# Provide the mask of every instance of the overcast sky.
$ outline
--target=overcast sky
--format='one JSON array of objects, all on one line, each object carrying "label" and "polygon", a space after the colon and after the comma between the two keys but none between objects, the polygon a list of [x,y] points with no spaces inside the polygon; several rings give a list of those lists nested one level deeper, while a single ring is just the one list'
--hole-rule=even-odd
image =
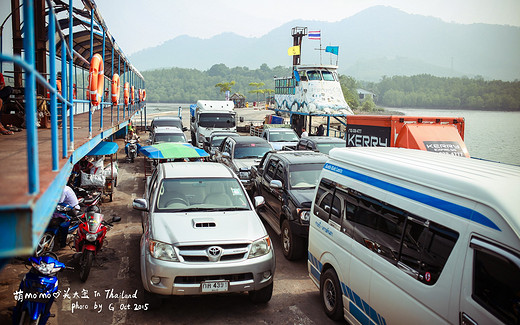
[{"label": "overcast sky", "polygon": [[128,55],[145,48],[155,46],[181,35],[186,35],[203,38],[208,38],[224,32],[231,32],[248,37],[259,37],[288,22],[298,19],[334,22],[351,16],[367,8],[377,5],[385,5],[400,9],[408,13],[437,17],[445,21],[467,24],[476,23],[498,24],[520,26],[520,0],[259,0],[142,0],[96,0],[97,5],[109,29],[124,52]]}]

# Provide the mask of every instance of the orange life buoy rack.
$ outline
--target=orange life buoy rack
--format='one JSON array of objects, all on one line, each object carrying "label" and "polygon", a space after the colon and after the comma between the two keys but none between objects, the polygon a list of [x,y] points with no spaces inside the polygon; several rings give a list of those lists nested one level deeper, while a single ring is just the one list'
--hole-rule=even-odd
[{"label": "orange life buoy rack", "polygon": [[119,98],[120,94],[120,79],[118,74],[114,74],[112,78],[111,89],[111,101],[113,105],[118,105]]},{"label": "orange life buoy rack", "polygon": [[135,90],[134,86],[131,86],[131,103],[132,105],[135,104]]},{"label": "orange life buoy rack", "polygon": [[101,103],[101,100],[104,89],[104,68],[102,56],[96,53],[92,58],[91,61],[89,75],[89,98],[92,105],[97,106]]},{"label": "orange life buoy rack", "polygon": [[125,106],[129,104],[129,83],[127,82],[125,82],[124,87],[124,104]]}]

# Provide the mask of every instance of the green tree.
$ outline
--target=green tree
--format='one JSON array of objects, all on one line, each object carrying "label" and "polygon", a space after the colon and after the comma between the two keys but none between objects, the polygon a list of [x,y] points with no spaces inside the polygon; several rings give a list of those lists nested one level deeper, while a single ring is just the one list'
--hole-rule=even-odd
[{"label": "green tree", "polygon": [[231,82],[218,83],[214,86],[218,88],[219,88],[220,93],[225,93],[227,91],[231,91],[231,87],[235,85],[235,81],[231,81]]},{"label": "green tree", "polygon": [[254,87],[257,89],[251,90],[250,89],[249,93],[256,93],[257,103],[258,101],[258,95],[259,93],[263,93],[263,89],[258,89],[266,84],[262,82],[251,82],[250,81],[249,86]]}]

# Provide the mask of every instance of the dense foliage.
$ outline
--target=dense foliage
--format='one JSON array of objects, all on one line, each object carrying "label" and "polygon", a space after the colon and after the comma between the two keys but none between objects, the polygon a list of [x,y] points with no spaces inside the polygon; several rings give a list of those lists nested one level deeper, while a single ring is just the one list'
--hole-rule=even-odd
[{"label": "dense foliage", "polygon": [[520,81],[508,82],[495,80],[487,81],[481,77],[471,78],[443,78],[424,74],[409,77],[401,76],[385,77],[378,83],[373,83],[365,86],[378,95],[376,103],[383,106],[390,107],[444,108],[467,109],[506,110],[520,110]]},{"label": "dense foliage", "polygon": [[[346,100],[353,109],[371,110],[376,106],[371,103],[360,103],[356,89],[363,88],[372,92],[376,95],[375,104],[388,107],[444,108],[465,109],[508,110],[520,110],[520,82],[487,81],[481,77],[471,78],[446,78],[423,74],[422,75],[385,77],[378,83],[362,83],[348,76],[340,75],[340,82]],[[245,96],[247,101],[264,100],[264,96],[270,96],[274,89],[274,76],[282,77],[291,75],[291,68],[279,66],[270,69],[266,64],[262,64],[259,69],[251,70],[246,67],[229,68],[224,64],[217,64],[205,71],[201,71],[194,69],[174,68],[149,71],[142,72],[146,80],[147,96],[148,102],[160,102],[193,103],[200,99],[224,99],[224,90],[230,90],[231,94],[238,93]]]},{"label": "dense foliage", "polygon": [[192,69],[175,68],[154,70],[142,72],[146,81],[147,95],[148,102],[160,102],[193,103],[200,99],[216,100],[225,98],[221,90],[230,90],[231,94],[238,93],[245,96],[248,101],[256,101],[258,96],[263,101],[264,93],[267,95],[274,90],[274,76],[289,76],[291,72],[290,68],[279,66],[271,69],[265,64],[261,65],[259,69],[251,70],[246,67],[239,67],[229,68],[224,64],[217,64],[212,66],[209,70],[203,71]]}]

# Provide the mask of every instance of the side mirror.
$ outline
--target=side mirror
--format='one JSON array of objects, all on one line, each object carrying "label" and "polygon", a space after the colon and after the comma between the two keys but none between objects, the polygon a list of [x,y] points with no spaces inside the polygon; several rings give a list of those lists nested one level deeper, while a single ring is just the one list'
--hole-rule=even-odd
[{"label": "side mirror", "polygon": [[271,180],[269,186],[274,189],[280,189],[284,186],[282,186],[282,182],[279,180]]},{"label": "side mirror", "polygon": [[265,200],[263,196],[255,196],[254,199],[254,204],[255,208],[258,208],[263,206],[264,204],[265,206]]},{"label": "side mirror", "polygon": [[244,122],[244,117],[242,116],[240,116],[239,120],[240,122]]},{"label": "side mirror", "polygon": [[183,127],[182,130],[183,131],[187,131],[188,130],[187,127]]},{"label": "side mirror", "polygon": [[195,122],[195,118],[193,115],[191,118],[191,122]]},{"label": "side mirror", "polygon": [[134,199],[133,204],[132,202],[132,207],[137,210],[146,211],[148,211],[148,203],[146,199]]}]

